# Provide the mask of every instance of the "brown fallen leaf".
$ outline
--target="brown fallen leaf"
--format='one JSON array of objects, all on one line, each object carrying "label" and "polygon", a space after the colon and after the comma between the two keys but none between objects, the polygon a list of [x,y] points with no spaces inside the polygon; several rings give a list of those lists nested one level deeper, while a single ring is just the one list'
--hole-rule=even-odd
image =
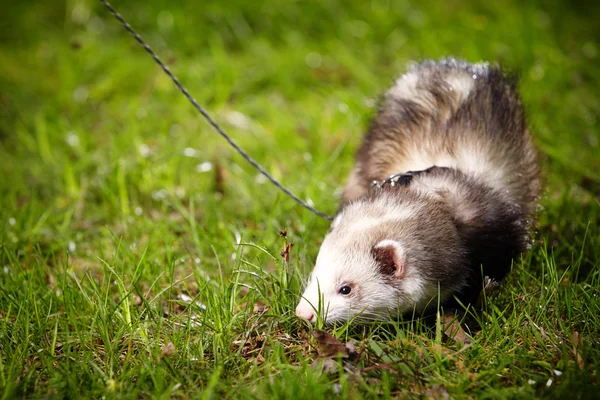
[{"label": "brown fallen leaf", "polygon": [[572,341],[573,345],[573,349],[574,353],[577,363],[580,368],[584,368],[585,364],[585,362],[581,353],[583,345],[583,340],[580,335],[578,331],[574,331],[571,336]]},{"label": "brown fallen leaf", "polygon": [[464,330],[459,322],[454,315],[450,314],[451,315],[444,315],[443,320],[444,328],[444,332],[447,336],[455,341],[463,344],[467,344],[471,343],[471,339]]},{"label": "brown fallen leaf", "polygon": [[161,350],[162,354],[166,357],[172,357],[174,354],[176,349],[174,345],[171,341],[161,348]]},{"label": "brown fallen leaf", "polygon": [[46,284],[50,287],[55,287],[56,285],[56,280],[54,276],[49,272],[47,272],[46,279]]},{"label": "brown fallen leaf", "polygon": [[269,310],[270,308],[269,306],[261,303],[255,303],[253,306],[253,313],[256,314],[260,314],[265,312]]},{"label": "brown fallen leaf", "polygon": [[312,333],[313,337],[318,341],[318,352],[320,357],[325,358],[329,358],[337,356],[340,356],[344,358],[352,358],[356,356],[357,352],[354,342],[343,343],[327,332],[322,330],[314,330]]},{"label": "brown fallen leaf", "polygon": [[322,330],[314,330],[312,333],[313,337],[317,340],[318,346],[318,352],[320,357],[333,357],[339,355],[343,357],[347,357],[347,351],[345,345],[336,338],[327,332]]},{"label": "brown fallen leaf", "polygon": [[265,344],[267,340],[265,334],[260,334],[255,336],[233,341],[232,343],[237,352],[238,351],[240,352],[238,353],[248,361],[251,361],[261,364],[264,362],[264,357],[263,353],[265,349]]}]

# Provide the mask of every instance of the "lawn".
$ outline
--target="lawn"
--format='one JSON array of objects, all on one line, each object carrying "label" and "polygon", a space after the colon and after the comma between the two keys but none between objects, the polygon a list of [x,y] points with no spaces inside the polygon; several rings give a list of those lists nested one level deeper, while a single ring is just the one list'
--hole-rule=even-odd
[{"label": "lawn", "polygon": [[[471,336],[469,344],[445,334],[441,317],[360,325],[312,326],[295,317],[294,309],[330,222],[306,211],[267,182],[200,117],[159,68],[97,0],[4,2],[0,22],[0,392],[3,398],[351,398],[372,397],[493,398],[595,398],[600,384],[600,6],[553,1],[316,1],[241,0],[219,1],[114,0],[113,4],[148,41],[198,100],[245,150],[286,186],[327,214],[333,214],[361,138],[375,112],[378,97],[411,61],[449,56],[498,62],[520,75],[520,90],[537,147],[545,185],[533,246],[501,285],[462,323]],[[292,242],[287,259],[280,254]]]}]

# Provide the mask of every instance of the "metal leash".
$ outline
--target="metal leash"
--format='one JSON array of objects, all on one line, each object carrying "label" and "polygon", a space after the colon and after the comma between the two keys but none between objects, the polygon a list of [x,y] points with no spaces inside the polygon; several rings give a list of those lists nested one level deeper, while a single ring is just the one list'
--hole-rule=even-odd
[{"label": "metal leash", "polygon": [[100,0],[109,11],[136,40],[155,61],[170,78],[180,91],[193,106],[224,139],[255,168],[278,188],[301,205],[315,214],[328,220],[333,220],[333,217],[317,210],[295,195],[280,183],[234,142],[225,132],[208,114],[189,93],[165,64],[161,60],[159,57],[142,38],[124,19],[110,4],[107,0]]}]

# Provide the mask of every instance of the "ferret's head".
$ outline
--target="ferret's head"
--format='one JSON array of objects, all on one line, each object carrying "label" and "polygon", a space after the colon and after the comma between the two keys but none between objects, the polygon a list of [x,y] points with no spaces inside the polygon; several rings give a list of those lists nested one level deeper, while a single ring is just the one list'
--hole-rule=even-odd
[{"label": "ferret's head", "polygon": [[437,209],[415,204],[402,204],[392,197],[383,196],[374,200],[360,200],[347,206],[337,215],[320,249],[314,269],[310,276],[308,284],[296,309],[297,315],[311,322],[316,322],[318,311],[326,323],[348,320],[356,316],[360,320],[382,320],[411,310],[421,311],[431,303],[438,293],[438,282],[450,279],[457,283],[465,278],[457,275],[462,273],[459,268],[451,268],[459,264],[458,235],[449,216]]}]

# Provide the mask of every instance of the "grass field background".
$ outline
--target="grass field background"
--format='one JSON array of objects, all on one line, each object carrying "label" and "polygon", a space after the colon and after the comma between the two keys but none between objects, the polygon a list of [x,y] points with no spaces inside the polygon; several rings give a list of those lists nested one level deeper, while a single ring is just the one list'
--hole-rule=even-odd
[{"label": "grass field background", "polygon": [[[513,397],[595,398],[600,384],[600,33],[600,7],[582,2],[534,1],[465,2],[461,1],[211,1],[114,0],[113,5],[139,30],[193,94],[252,156],[295,192],[329,214],[335,213],[339,193],[379,96],[410,61],[453,56],[473,61],[492,60],[521,75],[520,89],[532,134],[540,151],[545,188],[534,247],[472,318],[472,341],[467,346],[444,335],[439,324],[419,320],[326,328],[343,343],[353,340],[359,353],[343,358],[325,358],[311,327],[292,313],[329,223],[298,206],[266,182],[201,119],[149,57],[95,0],[4,2],[0,22],[0,388],[3,399],[19,397],[46,398],[272,398],[375,397],[490,398]],[[286,241],[277,233],[284,229],[292,246],[288,263],[280,256]]]}]

